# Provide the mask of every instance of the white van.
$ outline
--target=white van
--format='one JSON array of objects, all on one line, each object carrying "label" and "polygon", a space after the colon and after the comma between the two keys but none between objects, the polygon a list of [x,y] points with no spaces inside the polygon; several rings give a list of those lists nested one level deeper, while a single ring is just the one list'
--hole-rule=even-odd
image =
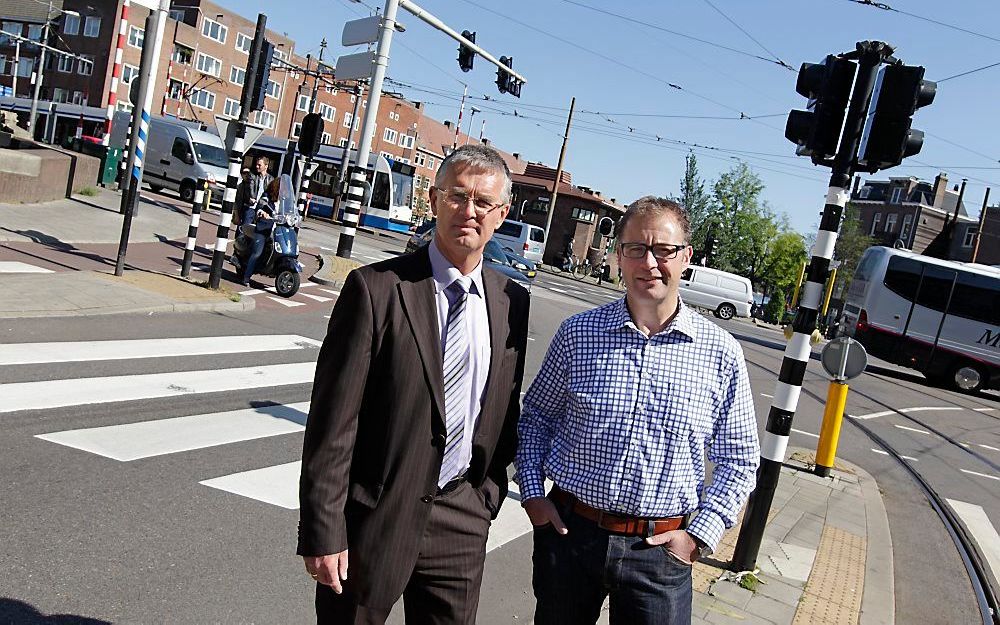
[{"label": "white van", "polygon": [[735,274],[715,269],[692,265],[682,274],[679,289],[682,300],[686,304],[708,309],[721,319],[730,319],[735,316],[750,317],[753,300],[753,292],[749,279]]},{"label": "white van", "polygon": [[[199,178],[209,181],[213,197],[221,200],[228,175],[228,157],[223,143],[219,136],[202,130],[188,123],[161,117],[151,117],[145,155],[143,179],[154,192],[167,188],[177,191],[184,202],[193,202],[195,187]],[[128,126],[130,114],[119,111],[114,121],[112,135],[119,129],[123,130]]]},{"label": "white van", "polygon": [[505,220],[496,230],[493,237],[504,248],[537,264],[541,264],[545,245],[544,229],[520,221]]}]

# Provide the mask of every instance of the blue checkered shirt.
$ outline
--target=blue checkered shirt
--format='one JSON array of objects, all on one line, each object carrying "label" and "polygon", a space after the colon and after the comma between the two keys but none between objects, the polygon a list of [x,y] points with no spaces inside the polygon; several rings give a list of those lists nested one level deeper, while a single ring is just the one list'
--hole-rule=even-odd
[{"label": "blue checkered shirt", "polygon": [[[753,487],[760,454],[751,388],[741,346],[729,333],[680,303],[677,315],[664,330],[647,338],[632,321],[623,299],[568,318],[555,334],[540,370],[525,397],[520,422],[517,464],[522,500],[543,496],[546,476],[590,506],[622,515],[655,518],[697,513],[687,531],[715,549],[725,529],[731,526]],[[705,488],[705,453],[714,466],[712,483]]]}]

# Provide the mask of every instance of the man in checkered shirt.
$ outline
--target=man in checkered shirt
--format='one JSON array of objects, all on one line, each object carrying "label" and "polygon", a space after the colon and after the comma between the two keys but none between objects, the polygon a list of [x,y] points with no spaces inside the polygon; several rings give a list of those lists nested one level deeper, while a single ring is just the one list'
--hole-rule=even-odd
[{"label": "man in checkered shirt", "polygon": [[[690,226],[686,211],[673,201],[647,196],[633,202],[618,224],[618,259],[627,289],[625,298],[571,317],[562,324],[523,403],[517,464],[523,505],[534,527],[533,586],[537,602],[535,623],[595,624],[604,599],[610,595],[610,624],[691,623],[691,564],[715,549],[725,529],[731,527],[755,483],[759,446],[751,390],[742,348],[731,335],[681,303],[677,286],[691,259]],[[705,486],[705,453],[714,466],[712,484]],[[543,488],[546,477],[555,484],[547,497]]]}]

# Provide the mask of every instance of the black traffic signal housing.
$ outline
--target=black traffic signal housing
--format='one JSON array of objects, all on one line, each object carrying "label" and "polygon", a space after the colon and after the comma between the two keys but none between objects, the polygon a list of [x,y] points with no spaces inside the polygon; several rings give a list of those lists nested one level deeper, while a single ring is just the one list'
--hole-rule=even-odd
[{"label": "black traffic signal housing", "polygon": [[[496,83],[500,93],[507,93],[509,90],[510,78],[511,78],[509,74],[501,68],[497,68],[497,76]],[[501,56],[499,62],[507,67],[512,67],[512,57]]]},{"label": "black traffic signal housing", "polygon": [[796,154],[810,156],[814,164],[831,165],[838,148],[842,129],[857,67],[856,62],[829,54],[821,64],[803,63],[798,74],[796,90],[800,95],[809,98],[808,111],[794,110],[790,112],[786,125],[785,137],[798,145]]},{"label": "black traffic signal housing", "polygon": [[[476,55],[474,51],[463,44],[460,44],[459,49],[458,63],[463,72],[467,72],[473,70],[474,59]],[[473,43],[476,43],[476,33],[465,30],[461,33],[463,38]]]},{"label": "black traffic signal housing", "polygon": [[877,79],[861,141],[858,160],[858,169],[872,173],[898,165],[904,158],[919,153],[922,147],[924,132],[911,128],[912,116],[917,109],[932,103],[936,94],[936,82],[923,80],[924,67],[895,64],[883,67]]},{"label": "black traffic signal housing", "polygon": [[251,84],[249,112],[263,109],[269,79],[270,69],[274,54],[275,45],[264,39],[261,49],[256,73],[253,77]]},{"label": "black traffic signal housing", "polygon": [[322,136],[324,129],[324,122],[322,116],[318,113],[313,112],[306,115],[303,119],[297,145],[298,151],[302,154],[308,157],[313,157],[319,152],[322,141]]},{"label": "black traffic signal housing", "polygon": [[615,221],[611,218],[606,216],[601,218],[598,224],[598,230],[602,237],[608,238],[612,237],[615,229]]}]

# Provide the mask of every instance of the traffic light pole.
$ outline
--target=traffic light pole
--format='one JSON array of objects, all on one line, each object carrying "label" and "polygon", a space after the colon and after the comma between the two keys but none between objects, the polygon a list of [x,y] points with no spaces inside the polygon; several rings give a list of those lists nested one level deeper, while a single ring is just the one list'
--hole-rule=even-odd
[{"label": "traffic light pole", "polygon": [[125,261],[131,225],[142,179],[145,151],[150,122],[155,79],[157,71],[165,23],[170,4],[169,0],[160,0],[159,7],[147,17],[144,43],[142,52],[138,94],[132,116],[132,135],[129,143],[131,147],[126,172],[130,181],[127,188],[122,193],[121,211],[124,215],[123,224],[115,270],[116,277],[123,275]]},{"label": "traffic light pole", "polygon": [[757,485],[747,505],[730,569],[738,572],[754,570],[761,542],[782,466],[804,376],[811,352],[811,336],[816,327],[826,282],[844,209],[849,198],[849,187],[869,103],[879,67],[893,50],[880,42],[860,42],[854,56],[860,61],[839,147],[833,163],[826,202],[797,312],[792,325],[793,334],[786,347],[764,434],[761,441],[761,463],[757,473]]}]

